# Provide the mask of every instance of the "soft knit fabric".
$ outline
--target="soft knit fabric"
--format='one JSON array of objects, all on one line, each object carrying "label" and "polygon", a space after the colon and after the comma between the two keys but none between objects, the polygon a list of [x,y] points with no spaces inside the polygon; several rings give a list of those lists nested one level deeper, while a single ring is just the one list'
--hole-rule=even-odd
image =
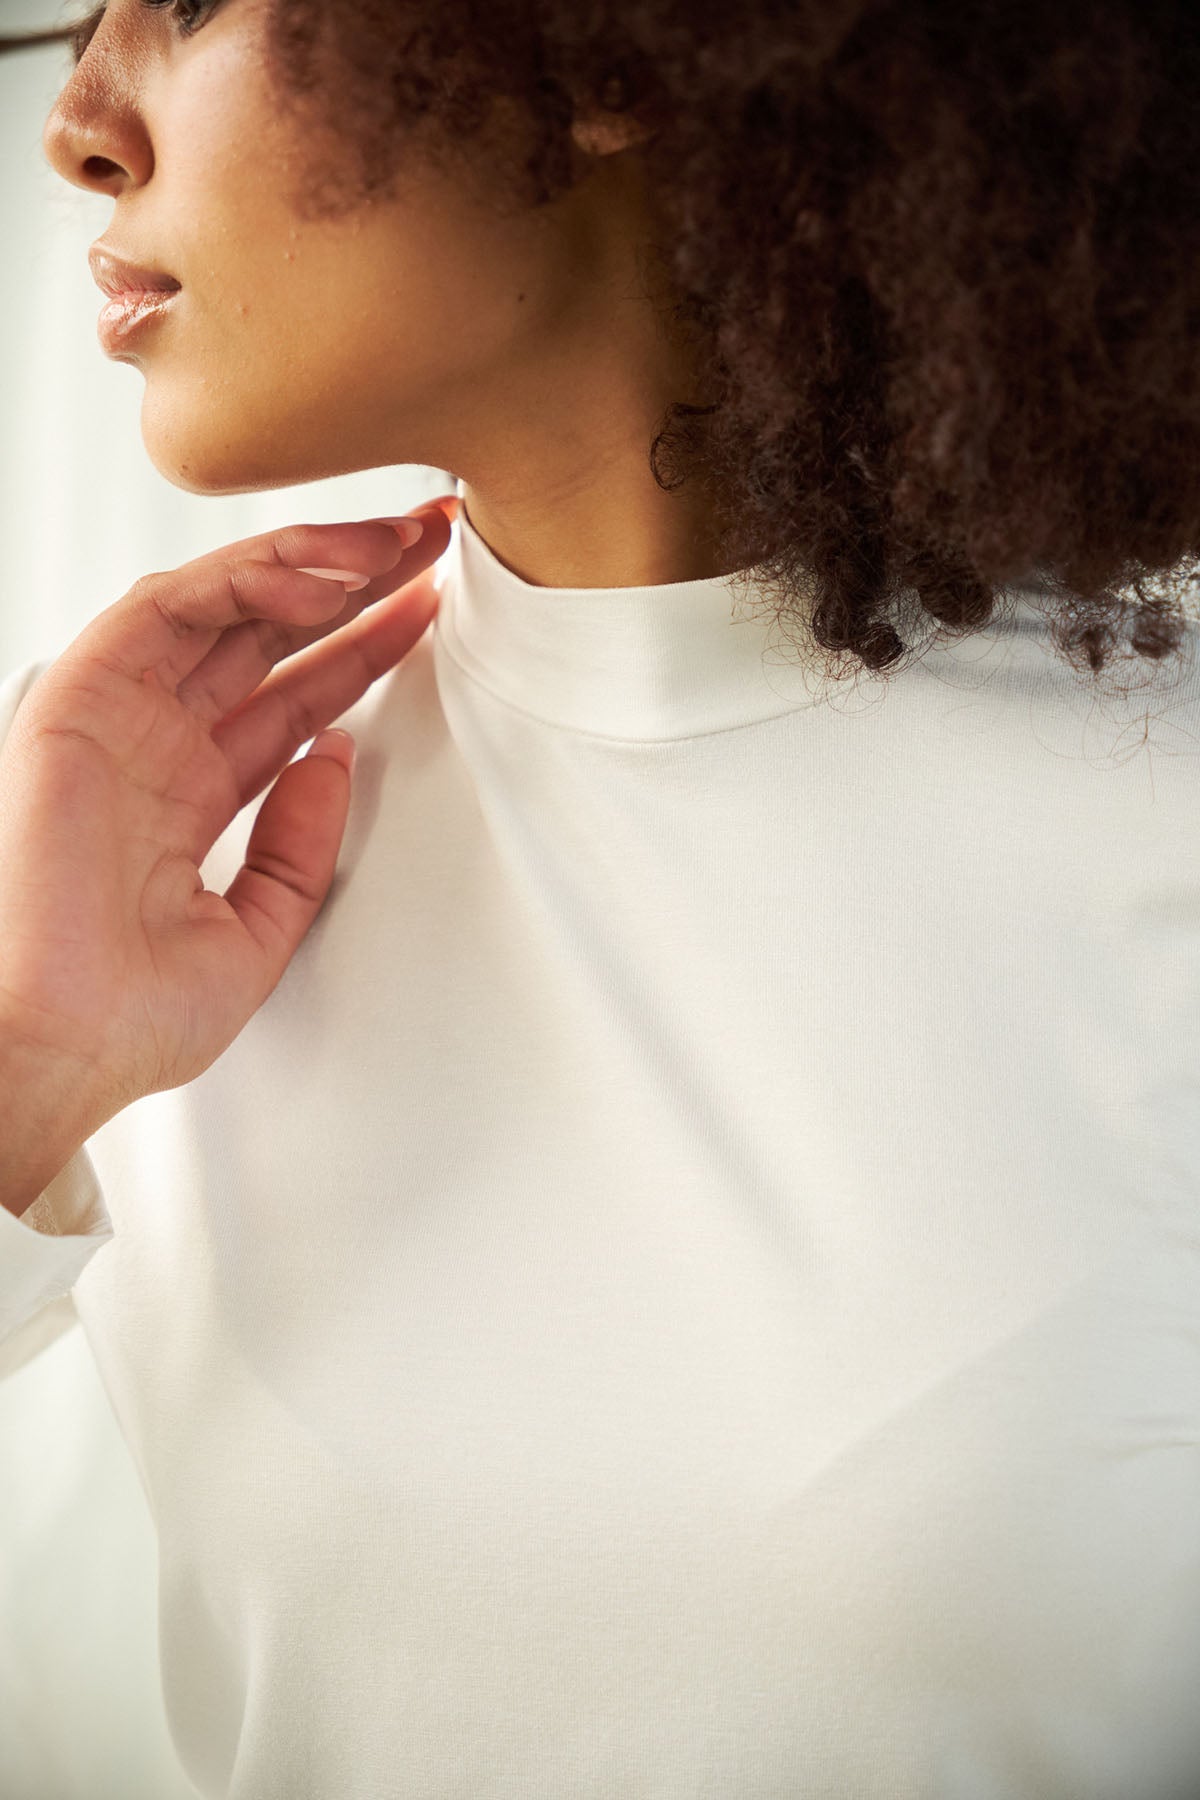
[{"label": "soft knit fabric", "polygon": [[[103,1127],[21,1221],[0,1211],[0,1300],[11,1368],[79,1314],[146,1491],[160,1541],[161,1653],[168,1719],[187,1774],[212,1800],[1196,1800],[1200,1782],[1200,684],[1191,627],[1185,665],[1116,700],[1057,658],[1034,595],[984,633],[927,649],[906,671],[828,690],[795,644],[718,580],[609,591],[533,588],[501,564],[462,514],[438,568],[442,608],[418,646],[343,717],[360,748],[350,815],[332,893],[274,993],[212,1068],[185,1088],[146,1098]],[[203,867],[219,892],[237,872],[259,801],[236,818]],[[3,731],[41,663],[0,692]]]}]

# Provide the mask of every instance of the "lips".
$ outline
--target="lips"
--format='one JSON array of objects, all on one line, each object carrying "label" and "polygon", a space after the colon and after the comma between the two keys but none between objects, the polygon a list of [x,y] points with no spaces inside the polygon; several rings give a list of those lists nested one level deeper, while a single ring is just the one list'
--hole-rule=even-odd
[{"label": "lips", "polygon": [[88,258],[93,278],[100,289],[111,298],[118,298],[128,295],[174,293],[183,286],[176,278],[160,270],[127,262],[97,244],[89,249]]}]

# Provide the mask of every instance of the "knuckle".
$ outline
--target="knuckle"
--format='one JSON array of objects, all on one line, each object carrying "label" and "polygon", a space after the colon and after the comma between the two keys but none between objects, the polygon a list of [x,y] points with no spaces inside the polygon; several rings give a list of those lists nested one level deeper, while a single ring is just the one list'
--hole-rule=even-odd
[{"label": "knuckle", "polygon": [[274,563],[283,568],[294,568],[308,560],[319,561],[322,552],[322,538],[319,527],[312,524],[304,523],[283,528],[268,540],[265,549],[267,557]]},{"label": "knuckle", "polygon": [[[139,607],[153,610],[176,638],[181,639],[215,622],[205,618],[212,602],[207,597],[208,585],[200,574],[176,571],[152,573],[139,577],[129,591],[128,598]],[[224,611],[237,620],[251,620],[261,616],[256,600],[256,566],[250,562],[231,562],[221,569],[225,601]]]},{"label": "knuckle", "polygon": [[176,638],[182,639],[188,635],[191,629],[186,618],[185,607],[181,605],[180,597],[164,588],[160,587],[149,590],[146,597],[147,602]]},{"label": "knuckle", "polygon": [[291,892],[307,905],[317,904],[322,896],[319,884],[281,855],[276,854],[264,847],[259,846],[246,857],[246,867],[274,882],[278,886]]},{"label": "knuckle", "polygon": [[128,589],[126,599],[136,604],[145,604],[161,585],[164,579],[162,572],[151,572],[139,576]]},{"label": "knuckle", "polygon": [[321,722],[313,705],[302,689],[280,694],[289,737],[295,747],[308,740],[321,728]]},{"label": "knuckle", "polygon": [[260,612],[253,593],[255,568],[251,563],[233,563],[228,565],[225,570],[228,597],[234,612],[240,619],[247,621],[260,617]]},{"label": "knuckle", "polygon": [[164,572],[152,572],[141,576],[132,584],[127,597],[137,609],[153,611],[178,639],[186,636],[189,629],[185,616],[188,589],[184,578]]}]

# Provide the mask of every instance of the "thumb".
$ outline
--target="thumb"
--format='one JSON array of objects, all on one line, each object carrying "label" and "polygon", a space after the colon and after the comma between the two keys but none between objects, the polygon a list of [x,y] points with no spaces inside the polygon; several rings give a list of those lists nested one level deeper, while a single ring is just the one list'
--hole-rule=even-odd
[{"label": "thumb", "polygon": [[343,730],[329,729],[319,733],[305,757],[288,765],[280,774],[259,811],[248,840],[244,864],[224,896],[263,955],[264,999],[274,988],[321,907],[331,885],[345,829],[355,748],[352,738]]}]

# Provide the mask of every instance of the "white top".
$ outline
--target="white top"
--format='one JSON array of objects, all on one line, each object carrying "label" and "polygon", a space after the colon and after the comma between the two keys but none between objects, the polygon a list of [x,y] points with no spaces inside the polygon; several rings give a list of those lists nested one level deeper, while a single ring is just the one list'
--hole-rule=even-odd
[{"label": "white top", "polygon": [[[504,568],[462,516],[439,566],[441,613],[411,654],[343,717],[360,746],[351,811],[333,892],[272,996],[213,1067],[185,1088],[143,1099],[98,1132],[25,1221],[0,1211],[0,1281],[8,1367],[27,1358],[78,1310],[143,1482],[160,1539],[161,1652],[167,1716],[186,1773],[212,1800],[798,1800],[1195,1800],[1200,1764],[1200,629],[1188,629],[1188,664],[1126,700],[1101,698],[1057,656],[1031,596],[1004,625],[925,652],[908,670],[827,691],[772,624],[715,580],[611,591],[535,589]],[[258,802],[214,846],[204,876],[222,891],[239,868]],[[0,689],[3,730],[41,663]]]}]

